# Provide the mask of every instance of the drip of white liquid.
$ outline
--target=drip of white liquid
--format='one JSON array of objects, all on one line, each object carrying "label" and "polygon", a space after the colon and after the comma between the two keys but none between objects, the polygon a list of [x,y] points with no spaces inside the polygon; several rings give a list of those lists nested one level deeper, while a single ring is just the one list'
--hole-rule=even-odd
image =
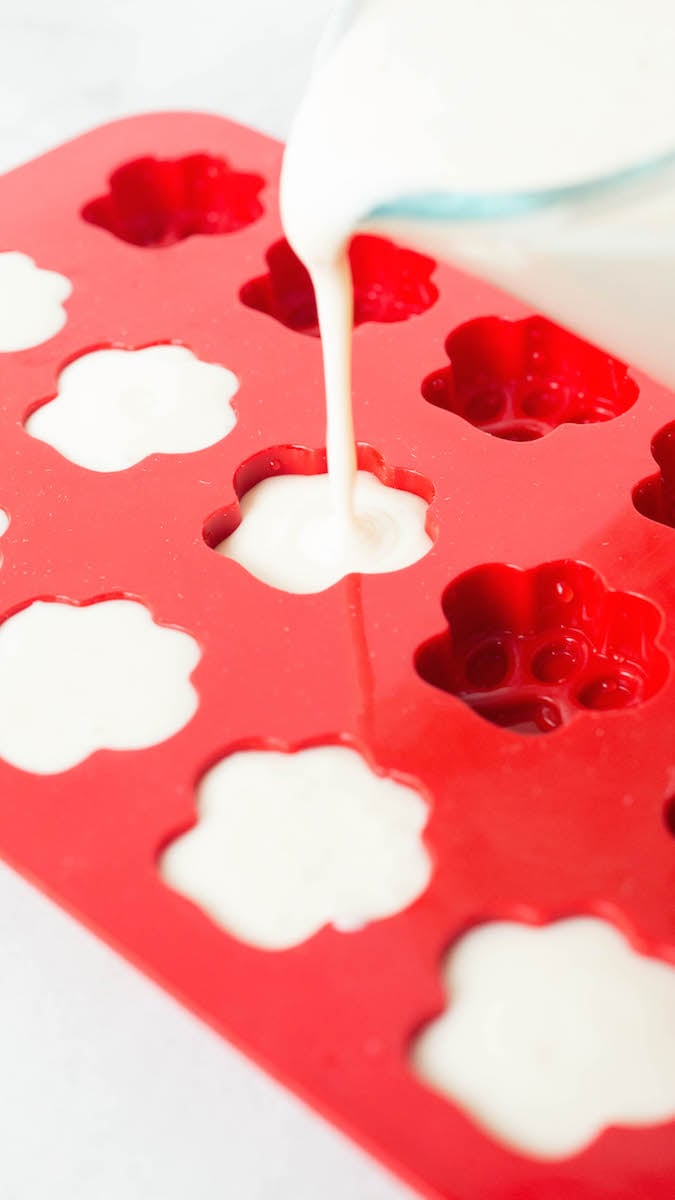
[{"label": "drip of white liquid", "polygon": [[351,345],[353,322],[353,291],[349,263],[344,250],[334,263],[314,265],[312,272],[323,352],[326,402],[326,449],[328,473],[332,496],[336,547],[338,551],[348,544],[355,531],[354,487],[356,478],[357,462],[351,394]]},{"label": "drip of white liquid", "polygon": [[309,271],[317,297],[325,367],[328,461],[335,507],[346,530],[353,521],[354,460],[349,350],[353,303],[344,250],[356,226],[374,227],[452,259],[505,286],[613,352],[675,384],[671,325],[675,302],[675,169],[642,177],[627,187],[507,220],[395,221],[381,209],[393,201],[418,196],[486,197],[497,202],[512,195],[569,187],[629,169],[675,151],[675,89],[672,84],[675,14],[671,0],[570,0],[564,5],[531,0],[475,0],[470,4],[449,0],[359,0],[332,45],[325,47],[297,116],[286,151],[281,188],[282,217],[288,240]]}]

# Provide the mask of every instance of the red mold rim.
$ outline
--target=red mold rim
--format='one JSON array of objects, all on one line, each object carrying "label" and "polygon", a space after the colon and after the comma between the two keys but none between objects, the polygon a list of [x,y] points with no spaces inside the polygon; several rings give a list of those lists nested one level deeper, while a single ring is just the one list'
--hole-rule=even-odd
[{"label": "red mold rim", "polygon": [[647,519],[675,529],[675,422],[671,422],[661,429],[653,438],[651,448],[652,455],[659,469],[657,473],[643,480],[634,487],[633,494],[634,508]]},{"label": "red mold rim", "polygon": [[451,364],[425,377],[421,393],[430,404],[459,416],[477,428],[507,441],[522,442],[537,440],[564,424],[589,424],[613,419],[630,410],[640,393],[625,364],[538,315],[516,321],[498,317],[477,318],[451,331],[444,345]]},{"label": "red mold rim", "polygon": [[657,642],[664,616],[653,602],[637,594],[612,590],[589,565],[564,559],[525,571],[510,565],[490,564],[472,569],[451,583],[442,596],[442,606],[449,628],[421,645],[415,655],[416,670],[424,681],[462,700],[480,716],[514,733],[545,733],[561,727],[582,712],[618,712],[649,700],[663,685],[669,673],[669,660]]},{"label": "red mold rim", "polygon": [[149,156],[133,160],[118,167],[109,176],[109,192],[85,204],[81,211],[82,218],[88,223],[104,229],[119,239],[135,246],[154,248],[169,246],[195,235],[213,235],[237,232],[256,221],[264,211],[258,196],[266,184],[262,175],[237,171],[223,158],[201,152],[177,159],[159,159]]},{"label": "red mold rim", "polygon": [[[349,252],[354,291],[354,327],[368,322],[391,323],[403,321],[427,311],[438,298],[438,290],[431,281],[431,276],[436,267],[434,260],[382,238],[366,234],[355,236],[350,243]],[[319,337],[316,303],[309,274],[286,240],[282,239],[271,246],[265,256],[269,269],[267,274],[251,280],[241,288],[240,299],[244,305],[274,318],[292,330]]]},{"label": "red mold rim", "polygon": [[[235,502],[212,512],[206,519],[203,526],[203,538],[210,549],[215,549],[237,529],[242,519],[240,502],[245,494],[267,478],[284,475],[318,475],[327,473],[326,448],[315,449],[294,445],[281,445],[257,453],[242,463],[234,474],[233,485],[237,498]],[[433,509],[435,490],[432,484],[425,476],[411,469],[389,466],[380,453],[367,443],[357,443],[357,468],[372,474],[385,486],[417,495],[428,505],[424,529],[434,543],[438,533],[438,525]]]}]

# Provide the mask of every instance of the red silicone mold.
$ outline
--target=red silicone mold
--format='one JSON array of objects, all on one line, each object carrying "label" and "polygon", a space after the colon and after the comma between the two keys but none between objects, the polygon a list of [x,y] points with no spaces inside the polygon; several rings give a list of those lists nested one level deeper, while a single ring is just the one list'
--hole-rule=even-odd
[{"label": "red silicone mold", "polygon": [[[274,470],[321,471],[324,440],[320,349],[307,282],[284,248],[277,210],[278,144],[215,117],[163,114],[118,122],[79,139],[0,179],[1,249],[18,250],[72,280],[66,324],[52,340],[24,352],[0,354],[0,505],[12,518],[1,541],[0,620],[40,596],[80,603],[117,594],[140,598],[159,623],[187,630],[200,644],[197,714],[174,738],[144,751],[96,753],[71,771],[38,777],[0,762],[0,851],[7,860],[215,1027],[430,1196],[476,1200],[671,1200],[675,1190],[675,1124],[605,1131],[582,1153],[552,1165],[506,1149],[411,1073],[409,1039],[445,1006],[438,966],[447,947],[475,923],[503,918],[543,924],[566,914],[594,913],[617,924],[637,949],[675,964],[675,884],[673,718],[675,695],[675,540],[670,502],[672,394],[481,283],[370,238],[353,249],[362,323],[354,339],[355,415],[362,465],[430,499],[431,552],[413,567],[388,576],[353,576],[320,594],[297,597],[266,587],[212,548],[238,520],[238,498]],[[435,863],[429,889],[403,913],[347,935],[328,928],[293,950],[271,953],[244,946],[161,882],[156,863],[163,846],[195,821],[195,784],[211,763],[244,745],[289,748],[339,740],[354,745],[380,770],[416,783],[431,806],[425,837]],[[95,347],[137,348],[173,340],[237,373],[236,427],[223,441],[197,453],[154,456],[112,475],[83,470],[25,432],[22,424],[70,360]]]},{"label": "red silicone mold", "polygon": [[[354,289],[354,327],[367,322],[398,322],[426,311],[437,300],[438,292],[430,278],[436,266],[432,259],[378,237],[358,234],[352,240],[349,253]],[[251,280],[240,290],[243,303],[275,318],[291,329],[315,336],[319,335],[317,310],[311,281],[308,273],[284,238],[270,247],[265,256],[269,269],[268,274]]]}]

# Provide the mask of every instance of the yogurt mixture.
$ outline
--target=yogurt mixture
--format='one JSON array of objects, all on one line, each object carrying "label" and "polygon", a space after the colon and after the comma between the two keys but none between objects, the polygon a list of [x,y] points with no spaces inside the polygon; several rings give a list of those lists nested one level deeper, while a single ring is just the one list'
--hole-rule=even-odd
[{"label": "yogurt mixture", "polygon": [[217,547],[218,552],[236,561],[257,578],[271,586],[293,593],[314,593],[326,589],[351,573],[388,573],[412,565],[427,553],[433,543],[426,530],[427,505],[419,495],[384,485],[377,477],[365,471],[357,471],[349,497],[353,513],[353,530],[347,529],[337,516],[330,492],[330,480],[324,475],[281,475],[265,479],[243,497],[241,503],[242,524]]},{"label": "yogurt mixture", "polygon": [[469,932],[448,954],[443,972],[449,1007],[423,1030],[413,1044],[413,1064],[417,1074],[457,1103],[500,1140],[523,1153],[544,1159],[560,1159],[580,1151],[609,1125],[642,1126],[675,1117],[675,1041],[672,1021],[675,1002],[675,970],[672,965],[640,955],[606,922],[585,916],[538,928],[507,922],[489,923]]},{"label": "yogurt mixture", "polygon": [[423,798],[411,787],[376,773],[354,749],[339,745],[323,745],[291,753],[253,749],[232,754],[210,769],[199,785],[199,823],[171,843],[163,855],[161,867],[164,881],[199,905],[217,922],[239,939],[268,951],[287,949],[301,943],[329,924],[341,932],[357,931],[369,922],[392,916],[412,903],[427,888],[432,866],[422,838],[429,811]]},{"label": "yogurt mixture", "polygon": [[[530,0],[472,0],[356,0],[319,61],[293,129],[284,160],[281,195],[282,216],[288,240],[311,274],[316,294],[324,356],[328,463],[335,509],[343,537],[355,536],[353,492],[356,471],[350,385],[352,294],[345,247],[357,225],[402,233],[406,239],[504,284],[584,334],[675,384],[670,315],[675,309],[675,169],[643,175],[609,198],[555,205],[538,214],[499,218],[512,196],[579,185],[667,156],[675,149],[675,91],[672,80],[675,10],[669,0],[569,0],[563,5]],[[411,220],[421,209],[439,212],[450,196],[455,202],[454,220]],[[493,217],[465,220],[478,206]]]}]

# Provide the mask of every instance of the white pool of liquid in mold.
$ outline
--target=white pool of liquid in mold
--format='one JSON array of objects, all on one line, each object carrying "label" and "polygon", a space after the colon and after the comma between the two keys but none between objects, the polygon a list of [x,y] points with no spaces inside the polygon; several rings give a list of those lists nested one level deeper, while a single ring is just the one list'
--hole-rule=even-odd
[{"label": "white pool of liquid in mold", "polygon": [[237,419],[231,402],[239,387],[236,375],[222,365],[200,361],[186,346],[156,345],[137,350],[103,349],[80,356],[64,368],[59,377],[57,396],[34,411],[26,421],[26,432],[56,448],[64,457],[93,471],[106,472],[125,470],[152,454],[185,454],[205,448],[223,439],[233,428]]},{"label": "white pool of liquid in mold", "polygon": [[448,1008],[422,1031],[411,1048],[415,1073],[462,1108],[491,1135],[523,1154],[543,1159],[558,1160],[578,1153],[608,1126],[638,1127],[675,1119],[675,966],[637,953],[611,925],[593,918],[574,918],[537,928],[510,922],[485,924],[467,934],[448,952],[443,972]]},{"label": "white pool of liquid in mold", "polygon": [[[498,282],[618,355],[675,385],[671,322],[675,299],[675,163],[663,171],[639,171],[640,167],[675,155],[675,90],[671,84],[675,13],[671,0],[569,0],[563,5],[531,0],[414,0],[361,0],[345,7],[345,18],[323,49],[294,122],[284,157],[281,185],[281,213],[287,239],[310,273],[315,288],[323,349],[327,422],[327,453],[336,519],[346,531],[353,522],[356,462],[351,401],[352,288],[347,255],[348,239],[360,227],[382,231]],[[629,173],[628,186],[586,193],[588,181]],[[567,188],[578,189],[564,202],[541,206],[535,197]]]},{"label": "white pool of liquid in mold", "polygon": [[271,952],[298,945],[329,924],[342,932],[352,932],[372,921],[392,916],[412,903],[427,888],[432,866],[421,836],[428,817],[428,806],[416,789],[375,773],[358,752],[346,746],[324,745],[289,753],[265,750],[242,751],[225,758],[206,773],[198,788],[198,824],[170,844],[160,862],[165,883],[193,901],[236,938]]},{"label": "white pool of liquid in mold", "polygon": [[196,712],[198,698],[189,678],[200,657],[196,641],[186,633],[157,625],[142,603],[117,598],[79,606],[55,601],[36,601],[0,624],[0,758],[32,773],[47,774],[64,771],[83,761],[97,749],[136,750],[160,743],[181,729]]},{"label": "white pool of liquid in mold", "polygon": [[56,335],[66,323],[67,316],[64,303],[71,293],[72,285],[66,277],[53,271],[41,268],[26,254],[16,251],[7,250],[0,252],[0,353],[19,352],[41,344]]},{"label": "white pool of liquid in mold", "polygon": [[364,470],[356,474],[353,498],[355,519],[346,527],[336,512],[329,475],[278,475],[263,480],[241,498],[241,524],[216,549],[238,563],[252,575],[271,586],[291,593],[312,593],[326,589],[350,573],[385,573],[399,570],[421,559],[433,545],[426,528],[428,505],[419,495],[384,485],[376,476]]}]

